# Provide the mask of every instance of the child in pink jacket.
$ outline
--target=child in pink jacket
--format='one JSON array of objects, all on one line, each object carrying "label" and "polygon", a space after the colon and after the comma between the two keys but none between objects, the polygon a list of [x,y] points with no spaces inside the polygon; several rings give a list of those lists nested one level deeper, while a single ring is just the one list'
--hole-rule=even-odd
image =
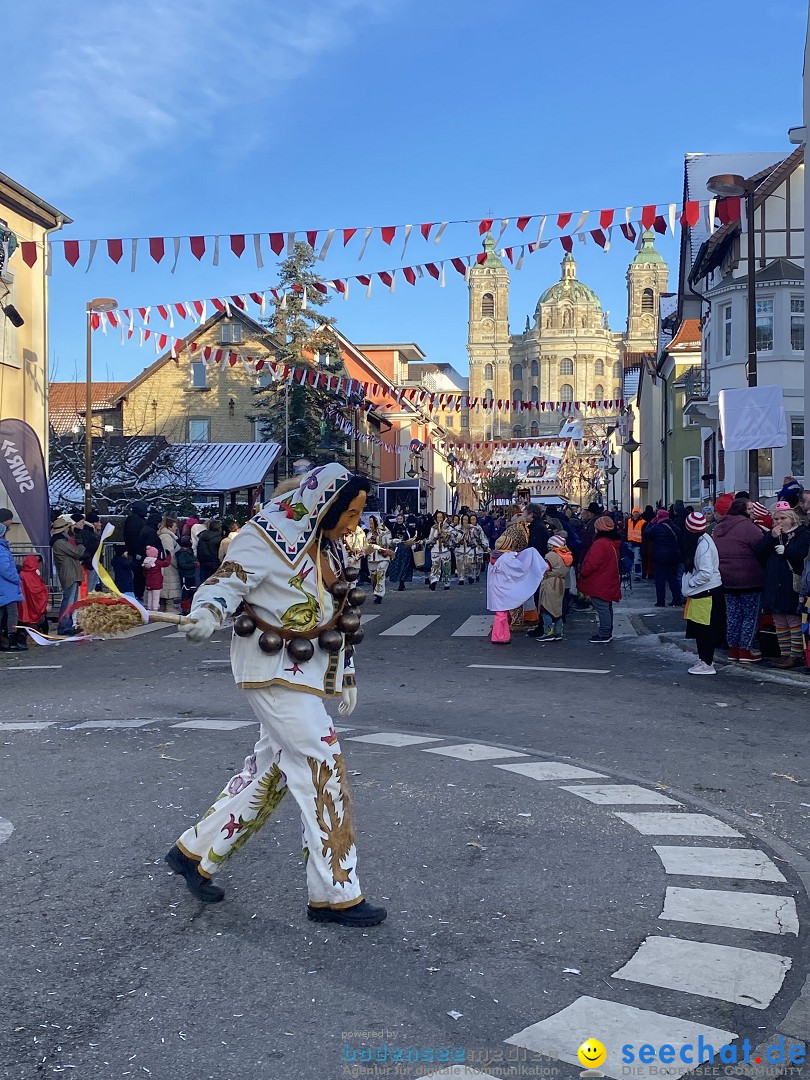
[{"label": "child in pink jacket", "polygon": [[142,564],[145,576],[146,592],[146,607],[150,612],[159,610],[160,595],[164,585],[162,569],[171,564],[171,556],[167,555],[162,558],[158,558],[158,549],[152,546],[146,546],[146,555]]}]

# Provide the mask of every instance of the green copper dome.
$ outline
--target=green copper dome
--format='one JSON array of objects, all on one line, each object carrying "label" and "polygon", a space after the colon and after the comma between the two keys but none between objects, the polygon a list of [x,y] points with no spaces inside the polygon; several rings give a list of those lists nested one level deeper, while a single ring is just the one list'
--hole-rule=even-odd
[{"label": "green copper dome", "polygon": [[644,264],[664,264],[664,259],[654,246],[654,234],[649,230],[644,232],[641,247],[633,260],[633,265]]},{"label": "green copper dome", "polygon": [[562,279],[550,287],[541,295],[534,314],[539,315],[541,305],[557,303],[563,300],[568,300],[575,304],[580,304],[584,303],[593,305],[597,310],[601,311],[601,303],[595,291],[576,278],[576,264],[571,252],[566,254],[561,264],[562,270]]}]

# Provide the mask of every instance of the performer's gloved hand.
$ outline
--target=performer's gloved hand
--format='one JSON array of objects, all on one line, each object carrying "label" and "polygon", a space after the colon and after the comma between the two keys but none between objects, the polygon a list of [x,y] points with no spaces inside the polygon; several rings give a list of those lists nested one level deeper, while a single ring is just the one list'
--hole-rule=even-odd
[{"label": "performer's gloved hand", "polygon": [[180,631],[184,633],[188,642],[198,644],[208,640],[215,631],[220,628],[220,623],[210,609],[206,607],[200,607],[195,610],[192,615],[193,622],[181,626]]},{"label": "performer's gloved hand", "polygon": [[341,702],[338,707],[338,711],[341,716],[350,716],[353,712],[357,703],[357,686],[344,686],[341,695]]}]

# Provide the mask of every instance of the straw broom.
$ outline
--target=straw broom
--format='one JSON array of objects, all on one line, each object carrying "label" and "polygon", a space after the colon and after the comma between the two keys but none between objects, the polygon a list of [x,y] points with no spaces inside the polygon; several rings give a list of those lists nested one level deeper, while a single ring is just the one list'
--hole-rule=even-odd
[{"label": "straw broom", "polygon": [[190,617],[167,612],[153,611],[148,612],[139,604],[121,596],[105,596],[95,595],[79,601],[64,614],[75,612],[78,625],[82,631],[92,636],[113,637],[150,622],[159,622],[182,626],[193,624],[196,620]]}]

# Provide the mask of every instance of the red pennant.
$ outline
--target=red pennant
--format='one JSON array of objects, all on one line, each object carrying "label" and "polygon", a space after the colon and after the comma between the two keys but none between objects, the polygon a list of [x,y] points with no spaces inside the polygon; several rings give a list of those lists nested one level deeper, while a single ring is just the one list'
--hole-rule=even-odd
[{"label": "red pennant", "polygon": [[570,235],[564,235],[559,237],[561,244],[566,252],[571,253],[573,249],[573,237]]},{"label": "red pennant", "polygon": [[516,224],[519,231],[524,231],[526,227],[531,220],[530,216],[518,217]]},{"label": "red pennant", "polygon": [[244,301],[241,296],[233,295],[230,297],[230,301],[233,306],[241,310],[246,310],[246,306]]},{"label": "red pennant", "polygon": [[389,246],[392,242],[396,233],[396,227],[381,227],[381,235],[384,242]]},{"label": "red pennant", "polygon": [[601,230],[591,230],[590,234],[593,240],[604,250],[606,243],[606,237],[604,232]]},{"label": "red pennant", "polygon": [[557,221],[557,225],[560,230],[563,230],[567,227],[571,220],[573,215],[569,212],[570,213],[562,213],[558,215]]},{"label": "red pennant", "polygon": [[271,249],[277,256],[281,253],[284,247],[284,237],[283,233],[269,233],[269,240]]},{"label": "red pennant", "polygon": [[599,223],[602,229],[607,229],[613,224],[615,210],[611,209],[604,209],[600,211]]},{"label": "red pennant", "polygon": [[90,325],[93,330],[98,330],[100,323],[100,316],[98,312],[91,312],[90,319]]},{"label": "red pennant", "polygon": [[80,256],[80,250],[79,241],[75,240],[66,240],[64,243],[64,251],[66,259],[71,266],[75,266]]},{"label": "red pennant", "polygon": [[451,262],[453,266],[457,271],[457,272],[463,276],[466,274],[467,267],[462,258],[453,258]]},{"label": "red pennant", "polygon": [[687,201],[684,205],[683,213],[681,219],[681,223],[693,227],[698,223],[700,216],[700,205],[699,201]]},{"label": "red pennant", "polygon": [[148,309],[144,307],[141,307],[137,309],[141,317],[144,322],[148,323],[149,317]]},{"label": "red pennant", "polygon": [[355,228],[347,228],[343,230],[343,241],[345,247],[351,239],[355,234],[358,230]]},{"label": "red pennant", "polygon": [[263,295],[259,293],[253,292],[249,294],[251,299],[257,305],[261,306],[263,302]]},{"label": "red pennant", "polygon": [[190,239],[190,249],[192,253],[197,260],[201,260],[205,253],[206,245],[204,236],[192,236]]},{"label": "red pennant", "polygon": [[430,233],[435,223],[424,223],[420,225],[420,230],[422,235],[425,240],[429,240]]},{"label": "red pennant", "polygon": [[415,271],[413,267],[404,267],[403,270],[403,275],[410,285],[415,285],[416,276]]},{"label": "red pennant", "polygon": [[634,227],[631,223],[627,223],[620,226],[622,232],[626,239],[631,242],[635,242],[636,236],[636,231]]},{"label": "red pennant", "polygon": [[341,293],[346,293],[346,282],[339,279],[335,279],[334,285],[337,291]]},{"label": "red pennant", "polygon": [[165,252],[165,245],[163,237],[153,237],[149,239],[149,245],[150,255],[157,264],[164,258]]},{"label": "red pennant", "polygon": [[486,261],[487,255],[485,252],[479,252],[476,256],[476,261],[477,265],[481,265]]},{"label": "red pennant", "polygon": [[358,275],[357,280],[362,284],[367,287],[370,283],[371,279],[370,275]]},{"label": "red pennant", "polygon": [[327,285],[322,282],[313,282],[313,286],[315,290],[322,294],[326,294],[328,291]]},{"label": "red pennant", "polygon": [[216,310],[221,312],[225,311],[225,303],[219,298],[211,298],[211,303]]},{"label": "red pennant", "polygon": [[164,349],[168,342],[168,336],[164,334],[158,335],[158,344],[160,349]]},{"label": "red pennant", "polygon": [[256,371],[261,370],[265,366],[265,362],[264,358],[260,358],[257,362],[255,366]]},{"label": "red pennant", "polygon": [[107,242],[108,257],[116,264],[118,264],[123,256],[123,243],[122,239],[108,239]]},{"label": "red pennant", "polygon": [[203,355],[205,360],[210,360],[212,355],[212,351],[213,351],[211,346],[203,346]]},{"label": "red pennant", "polygon": [[432,277],[438,280],[440,276],[440,270],[437,264],[433,263],[429,263],[425,265],[425,268]]},{"label": "red pennant", "polygon": [[245,250],[246,242],[245,234],[232,234],[230,237],[230,246],[232,251],[237,258],[241,257]]},{"label": "red pennant", "polygon": [[306,232],[307,241],[310,247],[314,249],[317,243],[317,237],[318,233],[314,229]]},{"label": "red pennant", "polygon": [[238,354],[234,352],[230,352],[228,356],[228,360],[229,366],[234,367],[238,360]]},{"label": "red pennant", "polygon": [[654,230],[661,235],[665,235],[667,230],[667,224],[666,219],[661,215],[657,215],[653,224]]},{"label": "red pennant", "polygon": [[203,314],[204,308],[203,302],[199,300],[192,301],[192,305],[198,316],[201,318]]},{"label": "red pennant", "polygon": [[157,310],[163,320],[168,320],[168,307],[161,305],[157,305]]},{"label": "red pennant", "polygon": [[492,225],[494,219],[482,219],[479,224],[479,235],[483,235],[491,230]]},{"label": "red pennant", "polygon": [[647,205],[642,208],[641,219],[641,224],[645,230],[649,230],[653,227],[657,214],[657,209],[655,205]]},{"label": "red pennant", "polygon": [[724,225],[741,220],[741,201],[740,197],[729,197],[718,200],[716,206],[716,215],[720,222]]},{"label": "red pennant", "polygon": [[174,307],[180,317],[185,319],[187,317],[187,313],[185,307],[182,303],[175,303]]}]

